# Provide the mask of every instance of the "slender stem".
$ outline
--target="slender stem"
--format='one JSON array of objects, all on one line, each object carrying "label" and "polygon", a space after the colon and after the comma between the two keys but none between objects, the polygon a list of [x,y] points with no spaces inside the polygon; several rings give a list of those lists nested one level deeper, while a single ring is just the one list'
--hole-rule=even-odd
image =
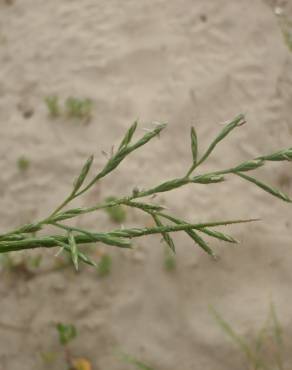
[{"label": "slender stem", "polygon": [[188,171],[185,177],[187,177],[188,178],[195,169],[197,166],[198,168],[199,163],[193,163],[189,170]]},{"label": "slender stem", "polygon": [[72,194],[66,198],[50,215],[45,219],[48,220],[52,218],[62,209],[70,202],[76,197],[74,196]]},{"label": "slender stem", "polygon": [[[159,227],[147,228],[118,229],[107,233],[93,233],[89,232],[87,234],[79,234],[75,236],[75,240],[76,244],[92,243],[94,237],[98,241],[109,244],[112,239],[112,245],[114,245],[125,248],[129,247],[129,244],[125,241],[121,241],[119,246],[117,241],[123,239],[115,239],[118,238],[128,238],[139,237],[147,235],[188,230],[205,228],[206,227],[213,227],[217,226],[256,221],[259,219],[248,219],[246,220],[232,220],[211,222],[196,224],[183,223],[178,225],[167,225]],[[32,249],[41,247],[50,248],[57,246],[58,244],[56,240],[66,244],[68,237],[63,235],[51,235],[51,236],[28,238],[23,240],[13,241],[0,241],[0,253],[25,249]],[[63,225],[63,228],[67,229],[67,227]]]}]

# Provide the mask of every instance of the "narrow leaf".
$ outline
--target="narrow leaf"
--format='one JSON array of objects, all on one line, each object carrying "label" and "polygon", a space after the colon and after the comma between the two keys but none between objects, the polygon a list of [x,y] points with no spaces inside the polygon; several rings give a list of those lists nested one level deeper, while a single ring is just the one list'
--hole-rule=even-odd
[{"label": "narrow leaf", "polygon": [[191,127],[191,147],[193,159],[193,165],[196,165],[197,163],[198,148],[198,144],[196,132],[194,127]]},{"label": "narrow leaf", "polygon": [[154,370],[154,369],[145,364],[133,357],[126,354],[122,354],[122,359],[126,362],[130,364],[136,365],[135,366],[136,368],[142,370]]},{"label": "narrow leaf", "polygon": [[283,344],[283,340],[282,335],[283,335],[282,330],[282,328],[280,324],[277,316],[275,307],[273,303],[271,305],[271,314],[273,325],[273,329],[274,337],[276,341],[279,348],[281,348]]},{"label": "narrow leaf", "polygon": [[240,114],[231,122],[224,127],[219,134],[215,139],[210,145],[205,153],[199,161],[198,164],[200,164],[207,159],[207,158],[211,153],[217,144],[221,141],[235,128],[243,124],[244,122],[244,115]]},{"label": "narrow leaf", "polygon": [[237,344],[238,344],[242,351],[250,362],[255,365],[257,365],[257,362],[251,350],[248,345],[243,338],[236,333],[235,333],[233,329],[229,324],[229,323],[224,320],[214,308],[210,307],[210,310],[215,319],[218,324],[227,335]]},{"label": "narrow leaf", "polygon": [[207,227],[224,226],[225,226],[233,224],[247,223],[251,222],[260,221],[260,219],[256,218],[252,219],[248,219],[236,220],[230,220],[214,222],[210,222],[204,223],[196,224],[194,228],[199,229]]},{"label": "narrow leaf", "polygon": [[[203,223],[195,224],[189,224],[192,225],[192,228],[201,230],[202,228],[218,226],[224,226],[232,224],[243,223],[251,222],[255,221],[259,221],[259,219],[244,219],[240,220],[230,220],[214,222]],[[159,213],[159,216],[161,216],[172,221],[177,224],[186,224],[188,223],[184,221],[169,215],[163,213]]]},{"label": "narrow leaf", "polygon": [[71,252],[71,257],[76,270],[78,271],[78,250],[77,245],[73,234],[70,230],[68,233],[68,241]]},{"label": "narrow leaf", "polygon": [[[172,251],[175,253],[175,246],[173,241],[169,234],[167,232],[163,232],[160,234],[164,237],[163,238]],[[164,226],[160,220],[157,215],[153,214],[151,214],[154,220],[154,221],[158,227],[163,226]]]},{"label": "narrow leaf", "polygon": [[237,240],[230,236],[221,232],[215,231],[216,230],[212,230],[205,228],[203,228],[199,230],[199,231],[206,234],[210,236],[221,240],[224,241],[232,243],[238,243]]},{"label": "narrow leaf", "polygon": [[256,353],[260,353],[266,340],[267,340],[268,330],[268,326],[270,319],[270,317],[268,316],[264,324],[260,330],[259,331],[256,338],[255,347]]},{"label": "narrow leaf", "polygon": [[90,169],[93,162],[94,157],[93,156],[90,156],[84,165],[78,177],[74,182],[72,194],[74,194],[79,190],[83,183]]},{"label": "narrow leaf", "polygon": [[[195,232],[191,229],[187,229],[189,230],[184,230],[189,237],[195,241],[201,248],[211,256],[214,258],[216,258],[216,256],[212,250],[202,238]],[[168,219],[178,225],[188,224],[185,221],[178,219],[168,215],[164,214],[161,213],[160,215],[165,218]]]},{"label": "narrow leaf", "polygon": [[253,177],[251,177],[241,173],[236,173],[236,175],[237,175],[248,181],[253,183],[265,191],[271,194],[276,197],[281,199],[287,202],[291,202],[291,199],[284,193],[275,188],[272,187],[266,184],[261,182],[255,178]]},{"label": "narrow leaf", "polygon": [[84,262],[85,263],[94,267],[97,267],[97,263],[90,257],[82,252],[79,251],[78,254],[78,258]]},{"label": "narrow leaf", "polygon": [[127,200],[126,200],[122,203],[130,207],[137,208],[138,208],[145,211],[161,211],[165,208],[162,206],[156,205],[144,203],[142,202],[135,202]]},{"label": "narrow leaf", "polygon": [[[95,261],[90,258],[90,257],[83,253],[79,251],[78,252],[78,258],[83,262],[89,265],[96,267],[97,265]],[[55,243],[61,247],[61,248],[65,249],[65,251],[71,254],[71,249],[69,245],[57,239],[55,239]]]},{"label": "narrow leaf", "polygon": [[136,130],[138,122],[136,120],[130,128],[129,128],[120,144],[119,149],[119,150],[123,147],[128,145],[130,142]]},{"label": "narrow leaf", "polygon": [[197,233],[192,230],[187,230],[186,232],[201,248],[211,256],[216,259],[217,257],[213,251],[208,245]]}]

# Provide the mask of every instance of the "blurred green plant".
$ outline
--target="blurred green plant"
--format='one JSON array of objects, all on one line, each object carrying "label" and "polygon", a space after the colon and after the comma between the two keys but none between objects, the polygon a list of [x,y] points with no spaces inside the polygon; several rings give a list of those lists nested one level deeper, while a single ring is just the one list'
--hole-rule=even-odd
[{"label": "blurred green plant", "polygon": [[91,116],[92,112],[93,104],[91,100],[87,98],[82,99],[75,97],[69,97],[68,99],[67,97],[65,104],[66,108],[66,112],[69,117],[78,118],[82,118],[89,119]]},{"label": "blurred green plant", "polygon": [[141,370],[154,370],[154,368],[150,367],[136,358],[127,354],[123,354],[125,353],[121,354],[121,359],[126,363],[134,365],[136,369]]},{"label": "blurred green plant", "polygon": [[[64,351],[66,361],[68,370],[92,370],[91,363],[86,359],[73,356],[70,347],[69,349],[69,344],[76,338],[78,334],[75,326],[71,324],[57,323],[56,327],[58,334],[59,342],[62,347]],[[52,353],[48,352],[50,355]],[[43,353],[42,356],[43,358]]]},{"label": "blurred green plant", "polygon": [[[104,210],[108,213],[108,214],[110,218],[113,222],[121,224],[122,223],[126,220],[126,212],[124,208],[120,205],[114,205],[116,206],[109,207]],[[113,196],[109,196],[111,197],[107,197],[105,201],[108,203],[118,201],[118,198]]]},{"label": "blurred green plant", "polygon": [[42,255],[38,254],[34,256],[29,256],[24,253],[20,253],[16,255],[11,253],[4,253],[0,255],[0,265],[2,269],[10,272],[15,273],[18,275],[25,275],[28,279],[34,276],[37,269],[40,267],[42,259]]},{"label": "blurred green plant", "polygon": [[[232,244],[237,242],[234,238],[223,232],[215,230],[214,227],[256,221],[255,219],[237,220],[222,220],[207,222],[190,222],[166,213],[163,206],[150,202],[154,195],[176,189],[189,184],[198,184],[207,185],[225,181],[227,175],[235,175],[279,199],[291,203],[289,196],[281,191],[247,174],[271,162],[292,161],[292,147],[251,159],[229,168],[195,175],[192,174],[202,163],[206,161],[217,145],[233,130],[240,127],[245,123],[244,115],[239,115],[223,128],[203,153],[199,157],[197,136],[194,128],[191,129],[191,145],[192,161],[190,167],[182,177],[171,179],[147,189],[134,188],[131,194],[114,200],[86,207],[64,209],[74,200],[89,190],[98,182],[118,167],[121,162],[129,155],[155,137],[159,137],[160,133],[167,125],[157,123],[155,128],[133,143],[132,139],[137,127],[137,121],[129,128],[117,149],[107,161],[106,165],[84,186],[93,162],[93,156],[89,157],[75,181],[69,194],[61,204],[48,216],[43,219],[16,228],[0,235],[0,253],[37,248],[48,248],[59,247],[61,251],[69,253],[77,270],[80,261],[96,266],[95,262],[81,250],[82,244],[98,242],[122,248],[131,248],[131,239],[153,234],[161,234],[166,244],[175,252],[175,244],[170,234],[180,231],[184,232],[204,251],[212,257],[216,257],[215,253],[204,239],[204,235]],[[120,228],[105,232],[93,231],[64,224],[66,220],[73,219],[79,216],[101,210],[112,208],[121,205],[137,209],[147,214],[153,219],[155,226],[149,227]],[[30,234],[48,226],[60,230],[63,234],[52,234],[40,236],[30,236]],[[139,200],[150,196],[150,200],[143,202]]]},{"label": "blurred green plant", "polygon": [[283,30],[283,34],[285,42],[290,51],[292,51],[292,31],[287,30]]},{"label": "blurred green plant", "polygon": [[59,340],[60,344],[64,346],[68,345],[72,340],[76,338],[77,334],[77,331],[75,326],[71,324],[67,324],[59,323],[56,326],[57,331],[58,331]]},{"label": "blurred green plant", "polygon": [[103,254],[100,259],[97,265],[97,271],[99,276],[103,277],[109,275],[111,271],[112,265],[112,260],[111,256],[107,254]]},{"label": "blurred green plant", "polygon": [[45,99],[45,101],[49,114],[52,118],[56,118],[60,116],[61,114],[61,110],[59,102],[59,97],[56,95],[50,95],[52,96],[47,96]]},{"label": "blurred green plant", "polygon": [[176,268],[176,259],[174,254],[173,251],[168,248],[165,248],[164,259],[164,266],[167,271],[174,271]]},{"label": "blurred green plant", "polygon": [[283,350],[284,346],[282,328],[277,317],[275,308],[273,304],[271,304],[270,311],[264,324],[255,336],[253,340],[249,341],[243,336],[239,335],[228,322],[224,320],[220,314],[215,309],[211,307],[210,310],[217,323],[228,337],[237,345],[246,358],[246,364],[248,369],[253,370],[284,370]]},{"label": "blurred green plant", "polygon": [[91,99],[85,98],[69,97],[65,100],[64,107],[61,107],[59,97],[56,95],[52,95],[45,97],[44,101],[47,107],[47,109],[51,118],[55,118],[59,117],[64,113],[67,117],[72,118],[83,119],[89,121],[92,115],[93,103]]},{"label": "blurred green plant", "polygon": [[27,157],[23,156],[22,156],[18,158],[17,162],[17,166],[19,170],[23,172],[27,171],[30,166],[30,161]]},{"label": "blurred green plant", "polygon": [[292,23],[284,13],[280,13],[278,16],[279,24],[281,30],[284,38],[284,41],[290,51],[292,51]]}]

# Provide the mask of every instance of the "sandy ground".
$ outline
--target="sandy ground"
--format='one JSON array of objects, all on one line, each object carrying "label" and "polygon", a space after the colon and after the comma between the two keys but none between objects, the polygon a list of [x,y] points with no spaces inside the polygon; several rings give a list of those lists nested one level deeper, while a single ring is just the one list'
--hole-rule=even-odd
[{"label": "sandy ground", "polygon": [[[129,124],[138,117],[141,122],[138,134],[153,121],[169,122],[160,140],[155,140],[128,159],[110,178],[106,179],[91,193],[83,197],[79,204],[88,205],[109,195],[127,194],[136,186],[146,187],[183,174],[190,164],[189,128],[193,123],[198,131],[200,148],[204,148],[221,127],[220,123],[242,112],[246,114],[248,124],[239,129],[218,148],[206,166],[207,170],[224,168],[249,158],[292,145],[291,101],[292,93],[291,55],[284,42],[271,2],[219,0],[198,1],[184,0],[130,1],[106,0],[16,0],[10,5],[0,0],[0,131],[1,135],[0,226],[1,231],[46,215],[68,194],[72,180],[89,154],[96,154],[95,169],[101,168],[105,160],[100,151],[109,151],[113,143],[118,143]],[[246,370],[243,355],[221,332],[208,310],[210,303],[243,335],[251,335],[260,327],[273,300],[285,331],[287,348],[292,345],[291,298],[292,269],[291,234],[292,207],[239,180],[231,178],[226,183],[209,186],[190,186],[160,197],[173,213],[192,221],[260,217],[263,222],[227,228],[229,232],[241,241],[240,247],[232,249],[219,242],[212,244],[221,258],[215,263],[183,235],[177,233],[177,270],[169,274],[163,267],[164,249],[158,237],[145,238],[136,242],[137,250],[124,252],[110,247],[113,265],[111,276],[101,279],[90,267],[75,275],[72,268],[49,273],[40,273],[30,279],[1,272],[0,284],[0,369],[21,370],[65,369],[62,356],[51,363],[44,362],[40,353],[59,352],[55,322],[74,322],[80,334],[72,346],[74,355],[89,358],[95,370],[123,370],[127,368],[114,354],[117,349],[132,354],[159,370]],[[61,100],[71,95],[91,98],[94,103],[93,119],[88,125],[61,118],[55,121],[49,118],[43,100],[49,94],[58,94]],[[291,164],[268,165],[259,172],[259,177],[291,194]],[[81,219],[78,224],[98,230],[110,227],[107,214],[99,213],[91,217]],[[30,159],[31,165],[26,173],[20,173],[15,162],[23,155]],[[128,212],[129,223],[147,224],[149,220],[137,212]],[[46,251],[46,264],[54,264],[54,256]],[[292,369],[292,356],[288,353],[286,369]],[[34,112],[30,118],[25,117],[26,110]],[[288,3],[283,9],[292,13]]]}]

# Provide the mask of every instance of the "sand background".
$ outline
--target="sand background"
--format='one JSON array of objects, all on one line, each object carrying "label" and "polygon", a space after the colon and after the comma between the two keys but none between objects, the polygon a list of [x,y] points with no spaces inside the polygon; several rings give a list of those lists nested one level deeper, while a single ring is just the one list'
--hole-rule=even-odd
[{"label": "sand background", "polygon": [[[141,123],[138,134],[153,121],[169,122],[160,140],[155,140],[130,157],[115,173],[79,201],[78,205],[89,205],[109,195],[125,195],[135,186],[146,187],[183,174],[191,163],[189,128],[192,123],[197,128],[200,149],[205,148],[221,127],[221,123],[242,112],[246,114],[247,124],[234,132],[209,160],[205,170],[226,168],[243,160],[284,147],[290,147],[292,142],[291,103],[292,91],[291,54],[285,44],[274,10],[275,2],[218,0],[199,1],[183,0],[132,1],[102,0],[15,0],[10,6],[0,0],[0,170],[0,231],[46,216],[68,193],[73,179],[90,153],[95,154],[95,170],[106,162],[101,150],[108,151],[137,117]],[[241,243],[239,248],[232,249],[219,242],[212,244],[221,258],[215,263],[182,234],[174,236],[177,246],[177,270],[170,274],[163,269],[164,248],[157,236],[137,241],[136,250],[124,252],[110,247],[113,263],[112,275],[102,279],[90,268],[77,275],[71,268],[47,274],[41,273],[29,280],[2,272],[0,282],[0,369],[19,370],[65,369],[62,356],[51,364],[44,363],[39,353],[59,351],[54,324],[59,321],[76,323],[80,335],[72,345],[73,353],[90,359],[95,369],[121,370],[132,367],[123,364],[113,354],[116,349],[135,355],[159,370],[181,369],[245,370],[244,357],[222,333],[207,310],[210,303],[244,335],[251,335],[264,321],[272,299],[285,330],[287,348],[292,345],[291,306],[292,260],[291,225],[292,207],[274,198],[237,178],[230,178],[226,183],[208,186],[188,186],[158,198],[167,204],[171,212],[191,221],[260,217],[263,222],[227,228]],[[94,103],[93,118],[89,125],[62,118],[54,121],[49,118],[43,100],[49,94],[57,94],[62,100],[69,96],[90,97]],[[259,172],[259,177],[291,194],[291,164],[271,164]],[[82,219],[77,224],[99,230],[112,227],[106,214],[99,213]],[[31,160],[31,165],[27,173],[20,173],[15,162],[22,154]],[[150,221],[138,212],[128,213],[128,224],[146,224]],[[282,5],[286,15],[292,15],[291,3]],[[55,263],[52,254],[46,251],[46,263]],[[24,112],[33,109],[33,116],[25,119]],[[292,368],[288,359],[287,369]]]}]

